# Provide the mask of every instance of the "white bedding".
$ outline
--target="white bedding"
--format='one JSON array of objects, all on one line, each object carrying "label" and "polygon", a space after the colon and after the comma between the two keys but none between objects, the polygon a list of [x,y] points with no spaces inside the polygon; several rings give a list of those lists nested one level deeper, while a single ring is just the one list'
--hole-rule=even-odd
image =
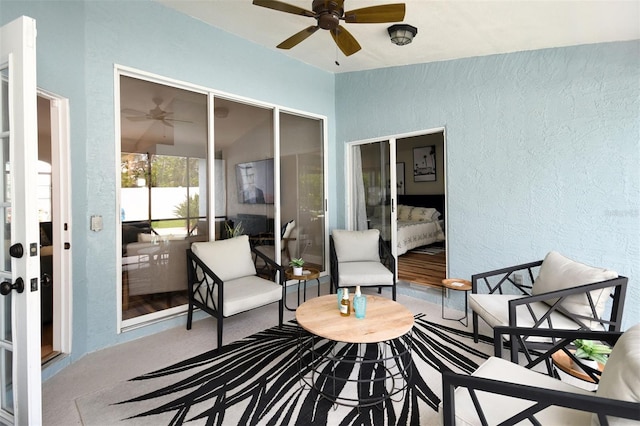
[{"label": "white bedding", "polygon": [[418,221],[398,221],[397,256],[401,255],[412,249],[422,246],[445,240],[442,224],[442,220],[430,221],[432,222]]},{"label": "white bedding", "polygon": [[[404,254],[408,251],[418,247],[445,240],[443,225],[443,221],[440,219],[441,215],[435,208],[405,206],[407,205],[398,205],[397,224],[397,256]],[[380,207],[380,209],[375,211],[373,217],[369,218],[369,226],[380,230],[382,238],[387,242],[391,239],[391,233],[389,227],[381,224],[381,216],[389,211]],[[387,224],[391,221],[388,216],[384,222]]]}]

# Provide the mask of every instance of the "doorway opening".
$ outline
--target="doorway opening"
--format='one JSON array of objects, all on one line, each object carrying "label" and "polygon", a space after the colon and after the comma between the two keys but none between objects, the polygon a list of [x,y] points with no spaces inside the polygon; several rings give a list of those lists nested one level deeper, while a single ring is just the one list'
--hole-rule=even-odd
[{"label": "doorway opening", "polygon": [[69,145],[68,130],[68,101],[55,95],[39,90],[37,99],[38,113],[38,181],[37,185],[38,215],[40,234],[40,271],[41,321],[41,361],[43,366],[61,354],[69,353],[71,349],[71,329],[70,312],[71,300],[70,243],[71,239],[70,212],[70,172],[68,156]]},{"label": "doorway opening", "polygon": [[444,129],[440,128],[377,140],[361,141],[350,144],[347,161],[351,169],[347,177],[350,190],[348,208],[351,229],[357,230],[374,228],[379,229],[382,237],[389,245],[397,260],[398,279],[419,287],[441,287],[441,280],[447,277],[446,213],[446,150]]}]

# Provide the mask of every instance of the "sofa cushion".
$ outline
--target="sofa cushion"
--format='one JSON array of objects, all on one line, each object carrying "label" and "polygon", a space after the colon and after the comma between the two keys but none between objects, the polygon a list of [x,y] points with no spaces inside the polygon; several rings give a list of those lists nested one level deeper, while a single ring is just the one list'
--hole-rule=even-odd
[{"label": "sofa cushion", "polygon": [[364,286],[393,285],[393,273],[378,261],[374,262],[350,262],[340,263],[339,270],[339,278],[338,287],[347,287],[359,285]]},{"label": "sofa cushion", "polygon": [[[618,340],[611,353],[603,371],[596,394],[601,397],[633,402],[640,403],[640,324],[637,324],[626,331]],[[609,425],[617,425],[638,424],[626,419],[608,417]],[[596,415],[594,414],[592,420],[592,425],[600,425]]]},{"label": "sofa cushion", "polygon": [[[548,253],[542,263],[538,276],[534,282],[532,290],[533,296],[553,291],[560,290],[617,278],[618,274],[613,271],[602,268],[593,267],[571,260],[556,252],[552,251]],[[585,294],[578,294],[567,297],[561,305],[571,313],[588,316],[592,315],[589,302]],[[599,316],[604,313],[607,301],[614,287],[591,291],[590,293]],[[589,325],[592,329],[597,326],[598,322],[593,322]],[[552,304],[558,299],[551,299],[545,303]]]},{"label": "sofa cushion", "polygon": [[379,251],[379,245],[378,245],[380,233],[376,228],[370,230],[359,231],[333,230],[332,235],[336,254],[339,262],[356,262],[369,261],[380,262]]},{"label": "sofa cushion", "polygon": [[242,235],[237,237],[224,240],[209,242],[194,242],[191,247],[194,254],[204,262],[218,277],[224,281],[236,279],[241,277],[255,275],[256,271],[251,252],[248,235]]}]

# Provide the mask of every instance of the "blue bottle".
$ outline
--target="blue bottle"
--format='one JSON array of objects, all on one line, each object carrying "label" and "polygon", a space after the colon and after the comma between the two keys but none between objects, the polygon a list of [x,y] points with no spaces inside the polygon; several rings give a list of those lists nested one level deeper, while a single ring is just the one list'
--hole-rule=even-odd
[{"label": "blue bottle", "polygon": [[366,308],[366,296],[362,295],[360,290],[360,286],[357,286],[355,295],[353,300],[353,304],[355,312],[356,319],[361,319],[365,318]]}]

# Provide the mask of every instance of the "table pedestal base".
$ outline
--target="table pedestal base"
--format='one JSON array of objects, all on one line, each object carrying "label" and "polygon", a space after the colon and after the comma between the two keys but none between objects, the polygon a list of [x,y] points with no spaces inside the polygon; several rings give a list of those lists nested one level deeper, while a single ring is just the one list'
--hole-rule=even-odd
[{"label": "table pedestal base", "polygon": [[334,342],[302,331],[298,342],[298,359],[301,384],[308,386],[332,403],[351,407],[365,407],[380,404],[396,396],[403,398],[412,374],[413,365],[412,356],[412,339],[411,332],[394,340],[365,344]]}]

